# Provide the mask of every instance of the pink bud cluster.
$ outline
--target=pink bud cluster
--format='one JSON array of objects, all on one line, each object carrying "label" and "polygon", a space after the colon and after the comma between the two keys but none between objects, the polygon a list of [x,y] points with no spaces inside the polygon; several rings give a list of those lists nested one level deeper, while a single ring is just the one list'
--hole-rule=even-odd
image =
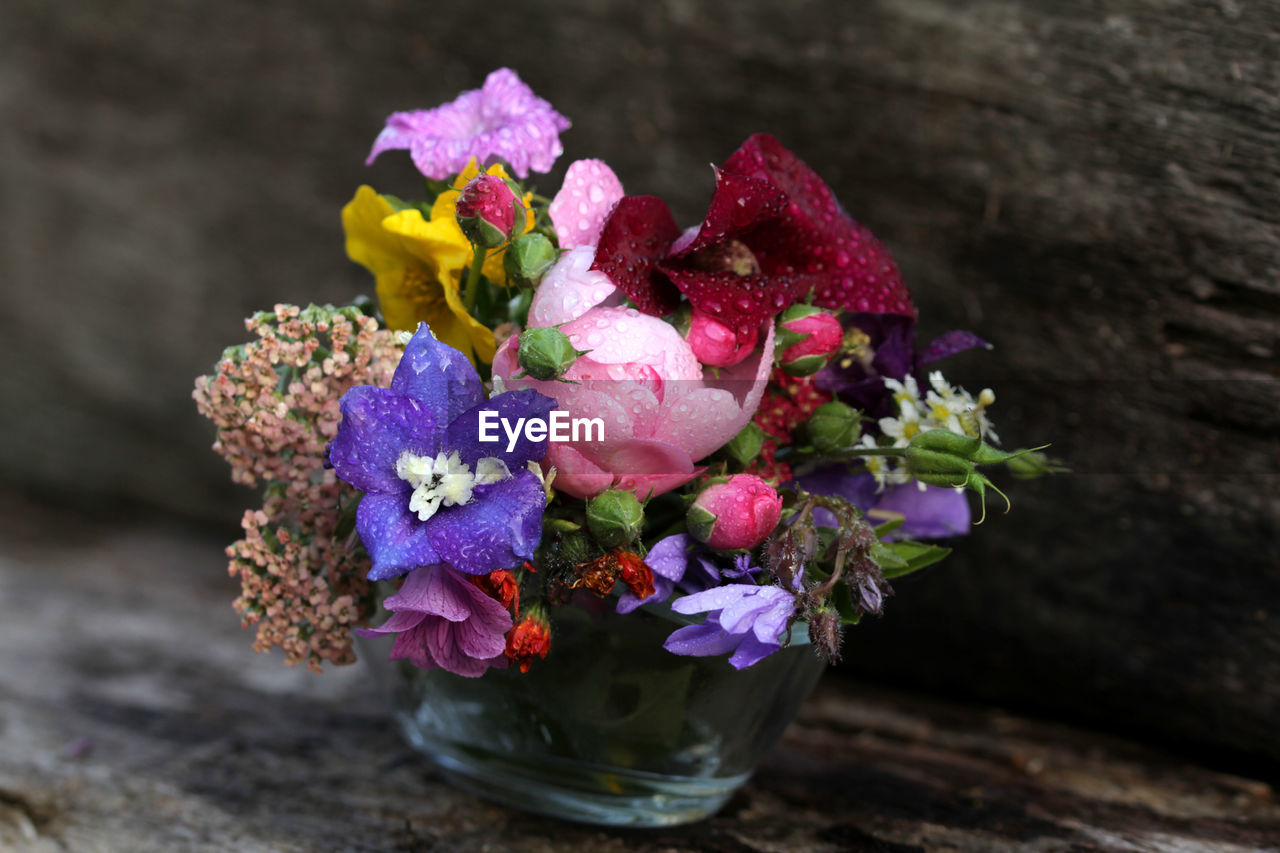
[{"label": "pink bud cluster", "polygon": [[218,427],[214,449],[229,461],[235,482],[265,487],[267,497],[262,509],[248,511],[241,522],[246,536],[228,548],[230,574],[242,582],[242,595],[234,602],[245,626],[257,625],[256,650],[282,646],[288,664],[303,663],[317,672],[324,660],[337,664],[354,663],[350,627],[371,615],[367,558],[351,536],[336,542],[342,504],[354,501],[355,493],[324,467],[326,445],[335,435],[340,416],[338,401],[346,390],[361,383],[387,386],[401,353],[393,332],[378,329],[375,321],[354,310],[280,305],[245,321],[258,340],[226,352],[213,375],[198,378],[193,396],[200,411]]}]

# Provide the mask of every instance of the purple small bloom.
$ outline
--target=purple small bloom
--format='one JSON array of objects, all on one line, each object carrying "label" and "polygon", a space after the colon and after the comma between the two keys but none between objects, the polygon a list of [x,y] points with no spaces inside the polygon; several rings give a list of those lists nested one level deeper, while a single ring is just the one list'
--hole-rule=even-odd
[{"label": "purple small bloom", "polygon": [[364,493],[357,514],[357,531],[373,563],[369,579],[386,580],[420,567],[444,563],[463,573],[482,574],[514,567],[533,556],[540,539],[545,494],[541,478],[527,467],[545,455],[546,441],[529,441],[522,433],[508,451],[506,439],[480,442],[482,413],[489,411],[489,434],[500,433],[499,419],[546,418],[555,401],[532,390],[505,392],[485,401],[482,383],[473,366],[463,354],[437,340],[423,323],[406,348],[388,389],[362,385],[347,392],[340,401],[342,419],[329,449],[329,459],[339,477]]},{"label": "purple small bloom", "polygon": [[500,158],[509,164],[514,174],[523,179],[532,171],[546,173],[563,151],[558,134],[570,127],[570,122],[546,101],[536,96],[514,71],[505,68],[489,73],[482,88],[465,92],[453,101],[433,109],[392,113],[376,141],[366,162],[370,165],[383,150],[408,149],[417,168],[428,178],[440,180],[461,171],[473,156],[484,166]]},{"label": "purple small bloom", "polygon": [[656,543],[643,560],[652,570],[655,590],[653,594],[642,599],[629,592],[622,593],[616,607],[618,614],[627,614],[644,605],[666,601],[677,587],[687,592],[698,592],[716,585],[721,581],[721,572],[700,544],[687,534],[678,534],[664,538]]},{"label": "purple small bloom", "polygon": [[690,656],[713,656],[732,652],[728,662],[735,668],[742,669],[753,665],[781,648],[783,636],[797,609],[794,594],[775,586],[758,586],[750,584],[730,584],[679,598],[671,606],[674,611],[684,614],[708,612],[704,624],[685,626],[672,633],[663,645],[665,649],[675,654]]},{"label": "purple small bloom", "polygon": [[[851,469],[845,465],[836,465],[800,477],[797,482],[806,491],[819,495],[834,495],[845,499],[862,511],[873,526],[901,516],[905,523],[890,534],[889,538],[933,539],[968,534],[971,518],[969,504],[964,493],[955,489],[927,486],[922,491],[915,482],[891,486],[878,492],[875,477],[861,468]],[[815,522],[827,526],[837,526],[834,516],[825,509],[814,509]]]},{"label": "purple small bloom", "polygon": [[492,665],[505,665],[505,635],[512,625],[512,618],[505,607],[457,572],[444,565],[432,565],[411,571],[400,590],[386,599],[383,605],[393,613],[383,625],[372,629],[355,629],[358,636],[373,637],[396,634],[389,660],[408,659],[414,666],[424,669],[440,668],[467,677],[479,677]]}]

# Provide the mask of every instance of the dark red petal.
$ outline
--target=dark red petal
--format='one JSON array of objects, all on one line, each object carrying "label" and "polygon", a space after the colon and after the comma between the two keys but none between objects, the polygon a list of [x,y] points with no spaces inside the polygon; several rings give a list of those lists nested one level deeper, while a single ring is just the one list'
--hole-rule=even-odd
[{"label": "dark red petal", "polygon": [[624,196],[616,205],[603,227],[591,269],[604,272],[642,312],[656,316],[663,316],[675,310],[680,300],[679,290],[656,269],[656,265],[668,252],[672,244],[681,233],[666,203],[655,196]]},{"label": "dark red petal", "polygon": [[749,243],[764,271],[813,275],[815,303],[823,307],[875,313],[916,315],[909,294],[890,252],[865,228],[850,218],[840,207],[829,188],[816,173],[769,134],[757,134],[749,138],[724,164],[723,172],[769,180],[791,200],[785,212],[767,228],[758,230]]},{"label": "dark red petal", "polygon": [[743,276],[727,271],[706,271],[665,264],[663,270],[687,297],[692,307],[713,317],[732,329],[740,342],[746,341],[751,335],[758,332],[760,324],[794,301],[792,281],[782,277],[758,275]]},{"label": "dark red petal", "polygon": [[674,253],[674,257],[685,257],[698,250],[736,238],[775,217],[786,208],[787,196],[768,180],[746,175],[730,174],[717,169],[715,190],[706,215],[697,235],[691,244]]}]

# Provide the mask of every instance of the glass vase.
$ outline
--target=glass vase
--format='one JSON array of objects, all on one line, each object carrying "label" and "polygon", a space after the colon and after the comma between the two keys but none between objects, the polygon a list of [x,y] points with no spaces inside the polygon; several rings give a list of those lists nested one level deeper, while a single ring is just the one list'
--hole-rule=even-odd
[{"label": "glass vase", "polygon": [[442,670],[420,670],[404,661],[386,664],[386,646],[368,652],[393,692],[396,719],[409,742],[432,759],[455,785],[509,806],[571,820],[607,825],[660,826],[691,822],[715,813],[748,778],[782,734],[825,668],[813,651],[804,623],[793,626],[790,645],[746,670],[733,670],[725,656],[699,658],[675,656],[661,646],[675,628],[696,622],[655,604],[621,616],[613,611],[614,602],[590,599],[577,606],[556,607],[551,654],[522,674],[517,668],[492,669],[479,679],[464,678]]}]

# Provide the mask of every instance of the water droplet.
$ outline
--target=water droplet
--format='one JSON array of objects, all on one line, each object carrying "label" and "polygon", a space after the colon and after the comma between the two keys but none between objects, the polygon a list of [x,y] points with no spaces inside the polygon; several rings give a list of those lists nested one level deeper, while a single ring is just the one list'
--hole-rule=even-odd
[{"label": "water droplet", "polygon": [[590,209],[589,205],[584,201],[578,203],[577,209],[580,214],[585,215],[589,213]]},{"label": "water droplet", "polygon": [[604,198],[604,190],[597,184],[592,184],[588,190],[588,196],[590,201],[595,204],[598,204],[602,202]]},{"label": "water droplet", "polygon": [[836,255],[835,259],[837,266],[842,267],[848,266],[850,259],[849,255],[844,251],[840,251]]}]

